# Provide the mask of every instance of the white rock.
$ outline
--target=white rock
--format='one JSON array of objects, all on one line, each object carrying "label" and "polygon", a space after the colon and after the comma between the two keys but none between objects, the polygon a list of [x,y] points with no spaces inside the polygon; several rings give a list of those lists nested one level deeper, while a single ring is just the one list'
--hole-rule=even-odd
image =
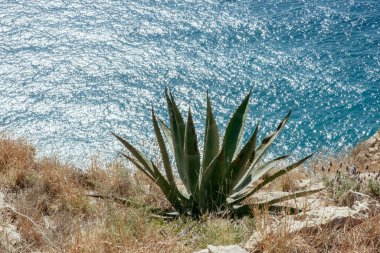
[{"label": "white rock", "polygon": [[210,245],[207,247],[210,253],[248,253],[246,250],[237,245],[220,246],[216,246]]},{"label": "white rock", "polygon": [[247,253],[249,252],[237,245],[219,246],[209,245],[208,244],[207,249],[204,249],[193,253]]},{"label": "white rock", "polygon": [[198,251],[192,252],[195,253],[209,253],[209,250],[207,249],[203,249]]},{"label": "white rock", "polygon": [[303,189],[308,187],[312,184],[312,180],[310,179],[300,179],[302,180],[297,180],[296,183],[296,187],[299,189]]},{"label": "white rock", "polygon": [[4,207],[5,205],[4,199],[4,195],[1,191],[0,194],[0,208]]},{"label": "white rock", "polygon": [[[277,205],[285,206],[302,209],[306,208],[308,209],[313,208],[316,206],[320,206],[324,205],[322,199],[310,197],[311,195],[308,196],[290,199],[291,200],[281,202]],[[272,192],[259,192],[255,194],[253,198],[254,202],[259,202],[270,201],[274,199],[283,197],[288,195],[292,193],[293,192],[274,191],[270,191]],[[312,189],[316,189],[323,188],[323,183],[311,183],[307,188],[308,190]],[[314,196],[318,196],[318,193],[315,193]]]},{"label": "white rock", "polygon": [[45,226],[47,229],[54,230],[57,228],[57,225],[53,223],[49,216],[44,216],[43,219]]},{"label": "white rock", "polygon": [[244,247],[250,249],[254,249],[259,242],[269,233],[279,233],[285,229],[290,233],[302,231],[313,231],[322,227],[336,226],[343,225],[349,218],[352,225],[353,224],[358,223],[367,218],[371,212],[378,212],[380,209],[379,203],[375,202],[371,203],[363,200],[361,201],[356,201],[352,208],[347,207],[327,206],[325,207],[321,206],[312,208],[311,210],[297,216],[287,216],[266,226],[266,231],[259,232],[255,231]]},{"label": "white rock", "polygon": [[1,241],[11,245],[16,245],[16,244],[21,242],[21,236],[17,231],[17,227],[11,224],[7,224],[6,226],[2,227],[0,227],[0,237]]}]

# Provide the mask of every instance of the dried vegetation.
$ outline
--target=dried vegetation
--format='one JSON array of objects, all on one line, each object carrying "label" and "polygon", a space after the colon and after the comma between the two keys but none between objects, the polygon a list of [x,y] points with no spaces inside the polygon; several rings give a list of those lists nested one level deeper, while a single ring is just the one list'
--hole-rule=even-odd
[{"label": "dried vegetation", "polygon": [[[87,171],[81,171],[54,158],[36,159],[34,147],[23,140],[15,140],[3,135],[0,140],[0,192],[4,193],[5,201],[13,208],[1,207],[0,212],[0,225],[13,223],[22,237],[22,241],[15,245],[16,252],[189,252],[206,247],[209,244],[219,245],[236,244],[244,245],[251,235],[254,229],[261,229],[266,226],[265,219],[271,218],[263,211],[256,211],[256,218],[226,219],[215,217],[202,217],[198,221],[187,218],[168,220],[158,216],[155,211],[169,208],[170,206],[156,185],[151,183],[144,175],[137,173],[131,174],[125,164],[118,160],[104,167],[99,166],[95,158]],[[380,245],[380,214],[374,214],[371,218],[358,225],[346,224],[342,227],[323,228],[315,233],[287,233],[285,228],[281,234],[268,234],[255,252],[377,252]],[[295,181],[307,178],[306,174],[292,172],[280,182],[268,186],[267,190],[295,191]],[[0,252],[5,251],[0,242]],[[372,190],[378,192],[375,185]],[[339,166],[339,162],[333,162]],[[332,176],[336,172],[331,171]]]}]

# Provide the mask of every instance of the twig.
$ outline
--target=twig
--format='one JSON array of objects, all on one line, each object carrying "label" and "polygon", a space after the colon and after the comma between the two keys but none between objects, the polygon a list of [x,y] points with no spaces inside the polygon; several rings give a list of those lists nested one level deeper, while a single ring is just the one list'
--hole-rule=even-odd
[{"label": "twig", "polygon": [[369,198],[374,199],[374,198],[366,194],[359,192],[354,191],[350,189],[349,192],[350,192],[357,195],[364,197],[368,197]]},{"label": "twig", "polygon": [[8,209],[13,212],[13,213],[25,218],[35,226],[37,230],[47,241],[48,242],[53,246],[53,248],[60,252],[62,252],[59,247],[56,246],[48,237],[36,223],[29,217],[28,216],[17,211],[13,208],[10,206],[5,206],[0,208],[7,209]]},{"label": "twig", "polygon": [[125,205],[130,206],[137,207],[139,207],[142,206],[130,200],[123,198],[118,197],[111,195],[105,195],[97,193],[86,193],[83,195],[96,198],[106,199],[110,199]]}]

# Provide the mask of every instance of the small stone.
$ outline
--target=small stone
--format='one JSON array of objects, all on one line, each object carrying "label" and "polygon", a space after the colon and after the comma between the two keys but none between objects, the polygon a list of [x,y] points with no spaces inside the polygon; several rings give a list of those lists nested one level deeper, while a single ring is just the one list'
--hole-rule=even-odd
[{"label": "small stone", "polygon": [[209,245],[208,244],[207,249],[203,249],[199,251],[193,252],[196,253],[247,253],[249,252],[237,245],[219,246]]},{"label": "small stone", "polygon": [[249,252],[237,245],[221,246],[216,246],[211,245],[207,246],[209,253],[247,253]]},{"label": "small stone", "polygon": [[192,252],[195,253],[209,253],[209,250],[207,249],[203,249],[201,250]]},{"label": "small stone", "polygon": [[17,231],[17,227],[11,224],[9,224],[3,227],[0,227],[0,236],[2,243],[3,241],[13,246],[21,242],[21,236]]},{"label": "small stone", "polygon": [[0,208],[4,207],[5,205],[4,199],[4,195],[1,191],[0,194]]}]

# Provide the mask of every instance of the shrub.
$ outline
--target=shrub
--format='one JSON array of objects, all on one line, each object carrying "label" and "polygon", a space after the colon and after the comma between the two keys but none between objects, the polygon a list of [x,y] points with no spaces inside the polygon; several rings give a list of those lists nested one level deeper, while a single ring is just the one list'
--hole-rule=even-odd
[{"label": "shrub", "polygon": [[[161,154],[166,178],[155,164],[126,140],[115,134],[116,138],[128,149],[131,155],[123,154],[130,161],[148,177],[158,185],[170,203],[180,214],[187,213],[195,216],[206,213],[217,212],[229,213],[233,212],[244,213],[250,212],[252,204],[240,205],[240,203],[274,180],[300,165],[312,155],[310,155],[297,162],[290,165],[263,179],[265,175],[286,159],[287,155],[265,162],[260,160],[279,134],[290,116],[290,111],[278,126],[276,130],[262,140],[260,145],[256,146],[256,142],[259,128],[258,123],[253,133],[240,151],[243,133],[251,91],[237,109],[228,123],[222,143],[219,143],[219,131],[213,115],[210,99],[207,94],[207,104],[203,156],[202,163],[191,110],[188,111],[187,122],[185,122],[174,100],[172,93],[166,89],[165,92],[170,119],[170,128],[156,117],[152,108],[152,118],[154,129]],[[273,205],[282,201],[316,192],[322,189],[295,192],[284,197],[253,204],[260,207]],[[183,191],[178,188],[174,175],[167,148],[164,142],[164,135],[174,156],[177,169],[180,179],[185,187]]]}]

